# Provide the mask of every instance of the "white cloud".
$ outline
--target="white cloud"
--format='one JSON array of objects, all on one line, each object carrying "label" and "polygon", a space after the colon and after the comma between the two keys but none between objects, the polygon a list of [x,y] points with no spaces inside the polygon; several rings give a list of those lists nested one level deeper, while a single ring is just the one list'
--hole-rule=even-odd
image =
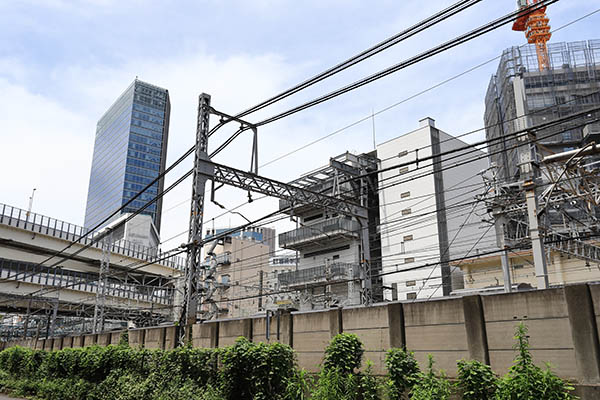
[{"label": "white cloud", "polygon": [[0,158],[0,168],[3,172],[1,202],[25,208],[32,189],[37,188],[34,206],[36,211],[55,217],[59,216],[72,221],[83,212],[89,174],[92,136],[79,135],[81,131],[89,130],[92,122],[84,117],[74,113],[51,99],[28,91],[21,87],[0,79],[0,107],[1,117],[0,134],[2,145],[2,154]]}]

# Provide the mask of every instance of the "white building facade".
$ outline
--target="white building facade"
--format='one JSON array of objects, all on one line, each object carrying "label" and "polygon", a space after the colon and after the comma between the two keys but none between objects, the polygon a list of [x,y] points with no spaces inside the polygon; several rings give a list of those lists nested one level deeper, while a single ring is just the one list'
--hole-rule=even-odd
[{"label": "white building facade", "polygon": [[443,296],[463,287],[463,278],[459,268],[450,267],[450,262],[465,256],[475,255],[483,249],[496,246],[494,232],[482,219],[486,217],[484,206],[475,198],[483,189],[483,181],[479,173],[488,168],[487,154],[477,149],[447,152],[465,147],[466,143],[436,128],[434,119],[426,118],[421,121],[418,129],[377,146],[377,156],[380,160],[379,187],[380,227],[383,286],[384,300],[408,300]]}]

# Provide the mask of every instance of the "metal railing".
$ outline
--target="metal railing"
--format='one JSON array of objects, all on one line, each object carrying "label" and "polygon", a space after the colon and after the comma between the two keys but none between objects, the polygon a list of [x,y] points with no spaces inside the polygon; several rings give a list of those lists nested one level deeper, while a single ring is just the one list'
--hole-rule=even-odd
[{"label": "metal railing", "polygon": [[[50,287],[65,287],[65,289],[92,293],[96,293],[98,288],[98,275],[94,274],[55,268],[42,267],[36,264],[10,260],[0,258],[0,278],[3,279],[35,284]],[[132,284],[109,278],[106,287],[106,296],[169,305],[173,304],[174,289],[159,286]]]},{"label": "metal railing", "polygon": [[360,228],[357,221],[343,217],[337,217],[313,224],[305,226],[295,230],[279,234],[279,243],[280,247],[284,247],[289,244],[313,239],[316,237],[326,236],[333,234],[342,233],[357,236]]},{"label": "metal railing", "polygon": [[296,271],[286,272],[278,274],[277,277],[280,286],[291,286],[303,284],[318,283],[330,280],[338,280],[359,278],[359,265],[355,263],[333,262],[329,266],[323,265],[315,267],[300,269]]},{"label": "metal railing", "polygon": [[[231,253],[229,252],[228,252],[216,255],[216,259],[218,267],[223,265],[226,266],[231,264]],[[205,260],[201,265],[206,267],[210,265],[210,261],[209,260]]]},{"label": "metal railing", "polygon": [[[70,241],[78,241],[82,245],[87,245],[93,242],[98,233],[91,231],[84,227],[73,224],[28,211],[8,205],[0,203],[0,224],[4,224],[10,226]],[[111,247],[111,252],[138,259],[150,262],[156,259],[158,264],[181,270],[185,267],[186,260],[182,257],[172,257],[162,260],[169,253],[163,253],[155,248],[151,248],[122,239],[113,243]],[[101,248],[101,242],[92,243],[92,247]]]}]

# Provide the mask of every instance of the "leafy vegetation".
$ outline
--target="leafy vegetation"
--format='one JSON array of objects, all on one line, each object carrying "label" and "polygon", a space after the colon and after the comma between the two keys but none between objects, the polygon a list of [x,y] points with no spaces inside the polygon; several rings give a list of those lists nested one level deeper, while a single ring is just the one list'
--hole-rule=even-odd
[{"label": "leafy vegetation", "polygon": [[464,400],[490,400],[494,398],[497,387],[497,379],[490,367],[476,360],[470,361],[460,360],[458,363],[458,380],[457,385],[461,392]]},{"label": "leafy vegetation", "polygon": [[451,385],[442,370],[439,376],[436,376],[433,368],[434,362],[432,355],[428,355],[428,368],[426,374],[421,374],[418,383],[411,389],[411,400],[447,400],[451,393]]},{"label": "leafy vegetation", "polygon": [[316,387],[311,399],[320,400],[370,400],[379,398],[380,381],[372,374],[372,363],[368,362],[364,372],[356,372],[361,367],[364,350],[363,344],[356,334],[341,333],[335,336],[326,348],[323,366],[318,378]]},{"label": "leafy vegetation", "polygon": [[542,369],[534,364],[529,348],[530,348],[526,325],[520,323],[516,330],[515,338],[517,342],[515,349],[518,350],[518,355],[510,369],[507,375],[500,380],[496,396],[496,400],[531,399],[556,400],[569,400],[577,398],[570,393],[574,388],[551,372],[550,366],[546,364],[546,369]]},{"label": "leafy vegetation", "polygon": [[297,368],[294,351],[288,346],[280,344],[253,343],[241,337],[231,346],[221,349],[198,349],[188,346],[166,351],[130,348],[124,340],[116,346],[79,348],[48,352],[19,347],[13,347],[0,352],[0,391],[10,391],[17,395],[49,400],[232,400],[375,400],[379,399],[448,400],[453,388],[465,400],[515,400],[519,399],[570,400],[575,399],[570,385],[553,374],[548,366],[544,370],[534,364],[530,353],[526,327],[520,324],[516,333],[518,355],[508,374],[499,380],[489,366],[476,361],[458,361],[458,380],[453,386],[442,371],[435,372],[431,354],[426,372],[421,372],[413,353],[402,349],[392,349],[387,352],[385,362],[387,373],[385,379],[374,375],[372,363],[368,361],[363,365],[364,347],[357,335],[341,334],[333,338],[326,349],[321,370],[317,377]]},{"label": "leafy vegetation", "polygon": [[342,333],[335,336],[325,350],[325,356],[323,364],[323,368],[326,370],[338,369],[343,374],[350,374],[360,368],[364,351],[363,345],[357,335],[348,333]]},{"label": "leafy vegetation", "polygon": [[388,373],[388,379],[387,383],[390,400],[401,399],[420,379],[420,372],[418,364],[413,353],[399,348],[393,348],[388,351],[386,355],[385,362]]}]

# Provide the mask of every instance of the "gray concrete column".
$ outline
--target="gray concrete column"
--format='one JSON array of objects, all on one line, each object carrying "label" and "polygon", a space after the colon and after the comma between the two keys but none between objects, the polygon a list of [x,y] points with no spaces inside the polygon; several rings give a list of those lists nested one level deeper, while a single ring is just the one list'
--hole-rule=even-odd
[{"label": "gray concrete column", "polygon": [[243,320],[242,325],[242,336],[246,338],[250,341],[252,341],[253,337],[253,328],[252,324],[253,320],[252,318],[247,318]]},{"label": "gray concrete column", "polygon": [[291,312],[285,312],[280,315],[281,321],[281,337],[280,342],[288,345],[293,348],[293,316]]},{"label": "gray concrete column", "polygon": [[573,342],[576,362],[579,377],[581,383],[600,383],[600,350],[597,326],[593,303],[588,284],[577,284],[564,286],[564,294],[567,305],[571,334]]},{"label": "gray concrete column", "polygon": [[343,333],[343,328],[342,311],[339,307],[328,311],[329,315],[330,337],[332,338],[338,334]]},{"label": "gray concrete column", "polygon": [[488,365],[490,364],[484,313],[481,298],[478,294],[473,296],[466,296],[462,298],[466,333],[469,355],[471,359],[479,361]]},{"label": "gray concrete column", "polygon": [[389,336],[389,342],[390,348],[406,348],[406,344],[405,323],[404,318],[403,307],[402,303],[391,303],[387,305],[388,316]]},{"label": "gray concrete column", "polygon": [[208,322],[202,323],[202,326],[205,326],[209,333],[210,343],[210,347],[213,348],[218,348],[219,344],[219,322],[215,321],[216,322]]}]

